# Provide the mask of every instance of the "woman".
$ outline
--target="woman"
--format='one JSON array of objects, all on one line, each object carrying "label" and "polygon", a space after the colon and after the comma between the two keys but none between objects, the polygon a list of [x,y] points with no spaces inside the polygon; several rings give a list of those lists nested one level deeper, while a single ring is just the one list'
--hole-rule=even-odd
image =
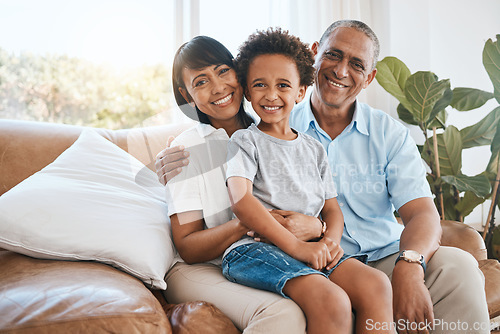
[{"label": "woman", "polygon": [[[198,36],[180,47],[174,58],[172,77],[176,102],[184,113],[201,123],[178,136],[172,144],[174,148],[167,148],[158,154],[156,167],[158,174],[165,184],[165,171],[162,164],[167,162],[163,157],[179,150],[177,145],[185,147],[190,154],[190,162],[179,174],[171,179],[167,186],[167,198],[174,242],[181,257],[166,276],[167,285],[166,298],[172,303],[202,300],[212,303],[228,316],[238,328],[247,333],[305,333],[305,319],[299,307],[292,301],[271,293],[254,289],[227,281],[221,273],[220,260],[225,249],[250,231],[237,219],[233,219],[224,179],[224,167],[229,137],[238,129],[245,128],[254,121],[245,112],[243,106],[243,91],[238,82],[233,66],[233,58],[230,52],[220,43],[210,37]],[[282,212],[286,217],[275,214],[280,222],[292,224],[289,230],[304,241],[321,235],[321,222],[316,218],[288,212]]]}]

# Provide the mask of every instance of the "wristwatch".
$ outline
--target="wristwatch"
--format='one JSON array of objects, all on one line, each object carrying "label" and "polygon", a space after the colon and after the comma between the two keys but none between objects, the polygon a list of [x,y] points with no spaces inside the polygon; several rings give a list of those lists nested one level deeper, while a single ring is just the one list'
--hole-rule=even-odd
[{"label": "wristwatch", "polygon": [[322,229],[321,233],[320,238],[323,238],[326,232],[327,227],[326,222],[322,220],[319,218],[318,218],[320,221],[322,225]]},{"label": "wristwatch", "polygon": [[406,262],[413,263],[419,263],[422,267],[425,273],[426,269],[426,265],[425,260],[423,255],[416,251],[412,250],[402,250],[404,251],[400,252],[395,262],[396,263],[400,260],[405,260]]}]

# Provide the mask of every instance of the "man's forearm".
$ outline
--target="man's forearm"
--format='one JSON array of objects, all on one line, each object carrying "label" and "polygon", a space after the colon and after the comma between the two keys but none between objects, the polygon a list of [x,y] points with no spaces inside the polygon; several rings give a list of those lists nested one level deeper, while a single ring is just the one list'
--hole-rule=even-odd
[{"label": "man's forearm", "polygon": [[400,245],[400,250],[413,250],[417,251],[423,255],[425,260],[429,261],[433,254],[439,248],[442,232],[439,216],[431,198],[419,198],[404,205],[399,211],[405,225],[405,228],[401,234]]},{"label": "man's forearm", "polygon": [[416,218],[411,222],[407,224],[401,236],[400,243],[400,250],[413,250],[417,251],[424,256],[424,260],[428,262],[434,253],[438,248],[440,244],[441,234],[441,228],[439,224],[436,228],[435,223],[429,223],[429,218],[424,217],[420,218]]}]

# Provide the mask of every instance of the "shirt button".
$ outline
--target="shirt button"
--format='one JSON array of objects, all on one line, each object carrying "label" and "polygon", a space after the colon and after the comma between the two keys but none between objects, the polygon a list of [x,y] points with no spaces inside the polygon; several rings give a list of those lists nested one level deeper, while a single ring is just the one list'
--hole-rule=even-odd
[{"label": "shirt button", "polygon": [[357,234],[356,231],[354,231],[350,234],[353,236],[355,236]]},{"label": "shirt button", "polygon": [[340,207],[343,207],[344,205],[343,201],[342,203],[341,201],[339,204]]}]

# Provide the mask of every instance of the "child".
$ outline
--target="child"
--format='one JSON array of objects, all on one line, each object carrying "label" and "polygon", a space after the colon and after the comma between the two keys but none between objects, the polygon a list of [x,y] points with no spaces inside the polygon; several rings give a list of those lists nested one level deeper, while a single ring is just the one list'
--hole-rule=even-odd
[{"label": "child", "polygon": [[[360,262],[366,257],[344,255],[340,243],[343,230],[343,216],[336,199],[337,195],[327,158],[326,151],[320,143],[311,137],[291,129],[289,125],[289,117],[294,105],[304,98],[307,86],[312,84],[314,72],[312,51],[297,38],[279,29],[270,29],[250,36],[240,49],[236,62],[238,76],[247,97],[261,120],[257,127],[254,123],[247,129],[235,131],[229,142],[226,178],[233,211],[247,227],[269,240],[272,244],[257,242],[250,238],[242,238],[226,250],[223,261],[223,273],[231,281],[257,288],[276,292],[295,301],[306,314],[308,333],[349,333],[351,325],[351,304],[356,313],[356,333],[391,332],[392,320],[392,296],[391,285],[386,275]],[[321,216],[326,228],[320,241],[306,242],[298,239],[273,218],[268,209],[292,210],[311,216]],[[387,327],[367,326],[373,322]]]}]

